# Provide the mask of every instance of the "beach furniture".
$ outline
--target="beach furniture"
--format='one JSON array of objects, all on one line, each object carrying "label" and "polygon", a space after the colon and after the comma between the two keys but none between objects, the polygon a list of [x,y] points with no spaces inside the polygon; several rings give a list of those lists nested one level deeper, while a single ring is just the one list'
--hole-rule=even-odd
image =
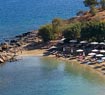
[{"label": "beach furniture", "polygon": [[92,51],[92,52],[96,52],[96,53],[100,50],[95,49],[93,50]]},{"label": "beach furniture", "polygon": [[98,43],[101,45],[105,45],[105,43],[103,42]]},{"label": "beach furniture", "polygon": [[105,55],[101,54],[96,54],[96,57],[103,57]]},{"label": "beach furniture", "polygon": [[92,42],[89,44],[96,45],[100,43],[97,42]]},{"label": "beach furniture", "polygon": [[77,40],[71,40],[68,42],[73,43],[77,43]]},{"label": "beach furniture", "polygon": [[92,56],[96,55],[96,53],[90,53],[87,55]]},{"label": "beach furniture", "polygon": [[80,41],[80,44],[85,44],[89,42],[86,41]]},{"label": "beach furniture", "polygon": [[105,50],[100,50],[100,53],[105,53]]},{"label": "beach furniture", "polygon": [[63,44],[66,38],[62,38],[62,39],[57,42]]},{"label": "beach furniture", "polygon": [[78,50],[75,51],[77,52],[83,52],[83,50],[82,49],[78,49]]},{"label": "beach furniture", "polygon": [[55,46],[53,46],[48,49],[56,49],[58,47]]}]

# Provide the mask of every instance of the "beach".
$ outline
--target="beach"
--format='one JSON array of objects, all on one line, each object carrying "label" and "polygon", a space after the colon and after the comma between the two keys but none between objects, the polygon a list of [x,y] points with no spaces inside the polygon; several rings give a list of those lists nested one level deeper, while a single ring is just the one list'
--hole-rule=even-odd
[{"label": "beach", "polygon": [[51,58],[57,60],[61,60],[65,62],[68,62],[68,64],[76,64],[83,67],[84,70],[85,68],[89,69],[94,72],[99,74],[101,76],[99,77],[104,77],[105,79],[104,72],[105,74],[104,70],[102,71],[101,69],[103,68],[101,67],[98,69],[93,68],[95,67],[105,65],[105,62],[104,62],[100,64],[96,63],[98,64],[89,65],[85,64],[81,64],[81,62],[76,59],[74,59],[70,60],[69,58],[59,57],[59,58],[55,56],[57,55],[52,55],[44,56],[44,53],[47,52],[48,49],[36,49],[34,50],[23,50],[21,54],[21,52],[16,53],[19,55],[17,56],[24,56],[22,57],[29,56],[33,56],[42,57],[46,57]]}]

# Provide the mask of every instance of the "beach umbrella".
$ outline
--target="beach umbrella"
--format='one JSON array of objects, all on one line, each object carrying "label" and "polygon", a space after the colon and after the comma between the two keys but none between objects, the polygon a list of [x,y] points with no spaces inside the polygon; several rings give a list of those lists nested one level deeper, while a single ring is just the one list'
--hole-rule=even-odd
[{"label": "beach umbrella", "polygon": [[101,45],[105,45],[105,43],[103,42],[98,43]]},{"label": "beach umbrella", "polygon": [[71,40],[68,42],[75,43],[78,41],[76,40]]},{"label": "beach umbrella", "polygon": [[59,43],[64,43],[64,40],[67,38],[62,38],[62,39],[57,42]]},{"label": "beach umbrella", "polygon": [[96,45],[99,43],[97,42],[92,42],[89,44]]},{"label": "beach umbrella", "polygon": [[102,57],[102,60],[105,60],[105,57]]},{"label": "beach umbrella", "polygon": [[101,57],[105,55],[102,54],[97,54],[96,57]]},{"label": "beach umbrella", "polygon": [[87,43],[87,41],[80,41],[81,44],[83,44]]},{"label": "beach umbrella", "polygon": [[75,51],[77,52],[83,52],[83,50],[82,49],[78,49],[78,50]]},{"label": "beach umbrella", "polygon": [[55,46],[53,46],[48,49],[56,49],[58,47]]},{"label": "beach umbrella", "polygon": [[92,52],[99,52],[97,51],[99,50],[96,49],[92,50]]},{"label": "beach umbrella", "polygon": [[105,50],[100,50],[100,53],[105,53]]},{"label": "beach umbrella", "polygon": [[87,55],[92,56],[96,55],[96,53],[90,53]]}]

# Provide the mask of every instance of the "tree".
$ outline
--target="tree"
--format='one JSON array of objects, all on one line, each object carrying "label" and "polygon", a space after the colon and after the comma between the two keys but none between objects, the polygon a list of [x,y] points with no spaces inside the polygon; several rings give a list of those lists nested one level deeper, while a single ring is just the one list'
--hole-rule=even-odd
[{"label": "tree", "polygon": [[46,26],[42,26],[39,30],[38,35],[42,38],[44,42],[47,42],[53,39],[52,26],[53,25],[44,25]]},{"label": "tree", "polygon": [[100,3],[100,4],[103,10],[104,9],[105,11],[105,0],[101,0]]},{"label": "tree", "polygon": [[96,0],[84,0],[84,2],[83,2],[85,6],[90,8],[90,13],[93,15],[95,15],[96,12],[95,8],[98,3],[98,1]]},{"label": "tree", "polygon": [[55,35],[55,37],[56,39],[59,35],[60,37],[61,32],[60,31],[60,27],[62,23],[62,20],[59,18],[54,18],[56,19],[52,20],[52,30]]},{"label": "tree", "polygon": [[80,28],[82,28],[81,31],[81,36],[82,40],[96,41],[103,41],[105,38],[105,22],[100,22],[92,21],[88,21],[90,22],[83,23],[82,27]]},{"label": "tree", "polygon": [[76,39],[80,38],[81,27],[81,23],[77,22],[78,23],[75,23],[66,28],[63,32],[63,36],[66,38],[71,39]]}]

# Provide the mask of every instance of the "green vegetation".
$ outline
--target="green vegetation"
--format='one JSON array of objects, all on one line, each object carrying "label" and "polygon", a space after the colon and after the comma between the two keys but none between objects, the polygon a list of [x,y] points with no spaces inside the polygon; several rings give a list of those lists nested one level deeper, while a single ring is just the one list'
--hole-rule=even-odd
[{"label": "green vegetation", "polygon": [[42,38],[44,42],[46,42],[53,39],[52,27],[49,23],[48,25],[42,26],[39,30],[39,31],[38,35]]},{"label": "green vegetation", "polygon": [[105,10],[105,0],[99,0],[101,1],[97,0],[84,0],[83,2],[85,6],[90,8],[90,12],[93,16],[94,15],[97,13],[97,8],[95,7],[100,7],[100,5],[102,9]]},{"label": "green vegetation", "polygon": [[99,22],[89,21],[91,22],[87,22],[83,24],[81,28],[82,28],[81,31],[81,37],[83,40],[96,41],[103,41],[105,38],[105,22]]},{"label": "green vegetation", "polygon": [[[105,40],[105,22],[102,20],[101,19],[97,20],[96,21],[97,17],[92,20],[88,20],[90,15],[89,14],[88,16],[88,12],[80,11],[76,14],[79,16],[84,16],[86,13],[87,15],[87,20],[83,21],[81,17],[78,19],[77,20],[78,17],[73,20],[72,19],[70,23],[68,23],[58,18],[54,19],[51,24],[46,24],[48,25],[42,26],[39,30],[39,31],[38,35],[42,38],[44,42],[47,42],[51,40],[55,40],[60,39],[61,35],[62,36],[66,37],[64,38],[73,39],[86,40],[91,41],[101,41]],[[96,8],[96,6],[97,8],[100,4],[101,6],[102,11],[104,9],[105,11],[105,0],[99,0],[101,1],[93,0],[84,0],[84,2],[85,6],[90,8],[90,13],[93,15],[95,15],[98,11],[96,10],[101,10]],[[96,16],[94,16],[92,16],[94,17]],[[80,19],[82,20],[79,20]]]},{"label": "green vegetation", "polygon": [[81,23],[79,22],[76,23],[68,25],[68,27],[67,27],[63,30],[62,34],[65,38],[72,39],[76,39],[80,38],[81,27]]},{"label": "green vegetation", "polygon": [[90,13],[93,15],[97,14],[96,13],[96,8],[95,8],[97,4],[98,6],[98,4],[97,0],[86,0],[83,2],[85,6],[90,8]]},{"label": "green vegetation", "polygon": [[52,23],[53,24],[48,24],[44,26],[43,26],[39,29],[39,33],[38,34],[43,40],[45,42],[56,39],[60,38],[58,37],[61,36],[61,30],[60,29],[62,24],[62,20],[58,18],[57,18],[53,20]]},{"label": "green vegetation", "polygon": [[[63,36],[68,39],[78,39],[82,40],[95,41],[103,41],[105,38],[105,22],[93,21],[89,21],[85,22],[76,22],[65,26],[61,29],[60,34],[62,33],[62,37]],[[44,42],[49,41],[54,39],[59,38],[59,35],[56,35],[56,38],[55,36],[56,32],[51,31],[53,30],[52,25],[46,25],[42,27],[39,29],[39,34],[43,39]]]},{"label": "green vegetation", "polygon": [[61,31],[60,26],[62,26],[62,20],[59,18],[54,18],[56,19],[52,20],[52,31],[54,35],[54,38],[56,39],[59,38],[57,37],[61,35],[60,31],[60,29]]},{"label": "green vegetation", "polygon": [[86,40],[91,41],[103,41],[105,38],[105,22],[100,22],[92,21],[88,21],[90,22],[78,23],[73,24],[75,25],[70,25],[70,27],[69,27],[63,31],[63,35],[65,38],[74,39]]}]

